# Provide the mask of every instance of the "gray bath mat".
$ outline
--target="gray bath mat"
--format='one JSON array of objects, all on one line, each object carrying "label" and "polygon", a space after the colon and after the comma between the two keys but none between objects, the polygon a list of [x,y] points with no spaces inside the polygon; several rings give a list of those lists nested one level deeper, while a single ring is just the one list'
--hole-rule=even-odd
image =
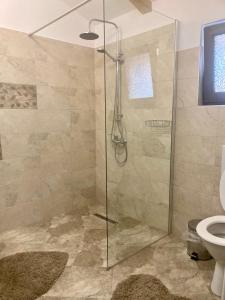
[{"label": "gray bath mat", "polygon": [[141,275],[133,275],[124,281],[118,284],[112,296],[112,300],[190,300],[190,299],[173,295],[170,294],[167,288],[163,285],[161,281],[154,277],[153,276],[140,274]]},{"label": "gray bath mat", "polygon": [[0,259],[0,300],[32,300],[36,299],[49,291],[49,290],[62,273],[64,271],[68,258],[68,254],[61,252],[28,252],[24,253],[20,253]]}]

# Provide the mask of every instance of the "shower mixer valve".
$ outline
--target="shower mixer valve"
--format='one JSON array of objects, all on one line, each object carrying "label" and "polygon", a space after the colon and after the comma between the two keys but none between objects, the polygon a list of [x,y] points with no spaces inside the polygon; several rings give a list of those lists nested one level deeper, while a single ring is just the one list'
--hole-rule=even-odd
[{"label": "shower mixer valve", "polygon": [[117,59],[120,63],[124,63],[124,54],[122,53],[120,53]]},{"label": "shower mixer valve", "polygon": [[116,121],[121,121],[123,117],[123,114],[118,114],[116,118]]},{"label": "shower mixer valve", "polygon": [[116,144],[120,144],[124,145],[128,143],[127,142],[125,139],[121,138],[120,138],[116,135],[114,135],[112,139],[112,142]]}]

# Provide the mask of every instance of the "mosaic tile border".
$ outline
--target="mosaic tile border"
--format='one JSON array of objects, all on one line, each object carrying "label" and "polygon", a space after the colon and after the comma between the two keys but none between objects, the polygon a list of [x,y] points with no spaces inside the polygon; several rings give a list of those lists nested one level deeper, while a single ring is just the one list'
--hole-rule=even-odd
[{"label": "mosaic tile border", "polygon": [[8,83],[0,82],[0,109],[37,109],[37,88],[35,85],[19,84]]}]

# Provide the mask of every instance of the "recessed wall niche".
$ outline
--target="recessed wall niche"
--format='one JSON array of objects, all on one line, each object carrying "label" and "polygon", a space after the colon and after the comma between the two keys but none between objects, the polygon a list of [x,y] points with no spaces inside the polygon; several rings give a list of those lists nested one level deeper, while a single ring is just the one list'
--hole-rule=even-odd
[{"label": "recessed wall niche", "polygon": [[8,83],[2,83],[1,81],[0,86],[0,108],[5,109],[3,108],[9,109],[7,108],[16,109],[37,109],[37,90],[35,85],[18,84]]}]

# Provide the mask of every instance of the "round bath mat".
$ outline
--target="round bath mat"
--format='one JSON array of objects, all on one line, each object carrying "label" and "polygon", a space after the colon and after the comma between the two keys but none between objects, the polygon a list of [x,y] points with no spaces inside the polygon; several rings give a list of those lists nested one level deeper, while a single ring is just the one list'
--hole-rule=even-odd
[{"label": "round bath mat", "polygon": [[133,275],[124,281],[118,284],[112,296],[112,300],[160,300],[191,300],[184,297],[177,296],[170,294],[167,288],[163,285],[161,281],[154,277],[150,275],[139,274],[137,275]]},{"label": "round bath mat", "polygon": [[18,253],[14,255],[6,257],[0,260],[0,300],[34,300],[48,292],[49,290],[64,271],[68,258],[68,254],[63,252],[28,252],[24,253]]}]

